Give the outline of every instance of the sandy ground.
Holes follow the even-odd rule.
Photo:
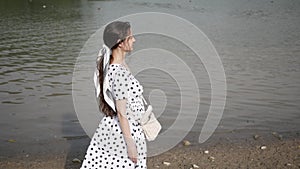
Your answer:
[[[241,141],[233,141],[229,139],[223,139],[220,141],[209,141],[203,144],[192,143],[188,146],[181,144],[166,152],[157,156],[149,157],[147,163],[149,169],[161,168],[162,169],[175,168],[175,169],[206,168],[210,169],[217,168],[231,168],[300,168],[300,138],[281,138],[271,137],[266,139],[260,135],[259,138],[255,139],[250,137]],[[38,153],[33,155],[25,154],[19,156],[0,158],[0,168],[7,169],[76,169],[80,168],[80,162],[73,162],[74,159],[82,160],[84,156],[87,138],[83,147],[82,144],[83,140],[73,143],[73,150],[78,147],[77,151],[65,151],[53,153],[49,152]]]
[[[148,163],[148,168],[161,168],[165,169],[170,168],[178,168],[182,169],[197,168],[197,166],[200,168],[225,168],[231,169],[236,168],[300,168],[300,140],[296,140],[292,141],[275,142],[267,145],[265,150],[261,148],[266,144],[259,143],[241,144],[219,143],[210,147],[205,148],[200,146],[186,146],[179,148],[175,148],[168,152],[161,155],[155,157],[149,158]],[[170,164],[168,167],[165,162],[169,162]]]

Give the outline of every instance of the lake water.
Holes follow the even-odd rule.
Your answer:
[[[116,1],[54,0],[50,2],[46,2],[39,0],[25,1],[12,0],[0,2],[0,61],[1,66],[0,97],[1,101],[0,136],[3,143],[9,139],[21,140],[24,144],[33,140],[45,141],[70,136],[85,136],[75,113],[72,97],[72,79],[75,63],[81,49],[90,36],[102,26],[109,22],[122,16],[140,12],[163,12],[179,16],[191,22],[201,29],[212,42],[220,56],[225,70],[227,85],[227,96],[225,109],[217,131],[221,132],[251,130],[285,132],[299,132],[300,120],[300,22],[299,1],[230,1],[224,2],[192,1],[140,1],[136,0]],[[160,118],[165,129],[171,125],[177,116],[167,112],[176,112],[178,108],[178,89],[174,80],[169,75],[153,70],[137,76],[144,85],[145,93],[149,94],[152,89],[160,89],[167,92],[168,100],[165,111]],[[199,132],[207,115],[210,103],[210,88],[209,79],[204,67],[199,61],[195,62],[191,56],[187,63],[195,72],[201,98],[199,114],[191,131]],[[181,49],[178,43],[166,38],[145,35],[137,37],[136,50],[146,48],[148,44],[152,47],[163,47],[183,57],[190,55],[188,49]],[[147,85],[147,82],[152,80],[154,76],[156,86]]]

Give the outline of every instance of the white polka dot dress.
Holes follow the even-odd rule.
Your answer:
[[[143,102],[140,96],[142,96],[143,88],[130,72],[122,65],[118,64],[110,64],[108,70],[108,74],[110,89],[115,100],[127,99],[126,108],[127,109],[126,113],[130,128],[131,134],[135,142],[137,147],[138,159],[136,164],[131,161],[128,156],[126,144],[120,127],[118,117],[114,116],[113,118],[108,116],[103,118],[99,124],[87,150],[81,169],[146,169],[146,159],[147,153],[145,137],[141,127],[138,122],[144,112],[145,112]],[[129,108],[133,113],[129,115]]]

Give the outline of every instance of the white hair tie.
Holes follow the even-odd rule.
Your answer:
[[[103,93],[104,99],[111,108],[115,111],[115,104],[113,99],[112,94],[109,87],[109,81],[107,72],[110,60],[111,53],[112,53],[110,48],[104,44],[102,49],[99,52],[98,57],[104,57],[103,60],[103,78],[104,76],[103,85]],[[101,91],[99,81],[99,73],[97,69],[96,68],[94,75],[94,82],[96,90],[96,97],[99,97]]]

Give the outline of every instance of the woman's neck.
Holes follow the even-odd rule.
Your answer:
[[[126,65],[125,60],[125,58],[126,52],[122,51],[122,50],[118,48],[112,51],[112,60],[111,64],[121,64]]]

